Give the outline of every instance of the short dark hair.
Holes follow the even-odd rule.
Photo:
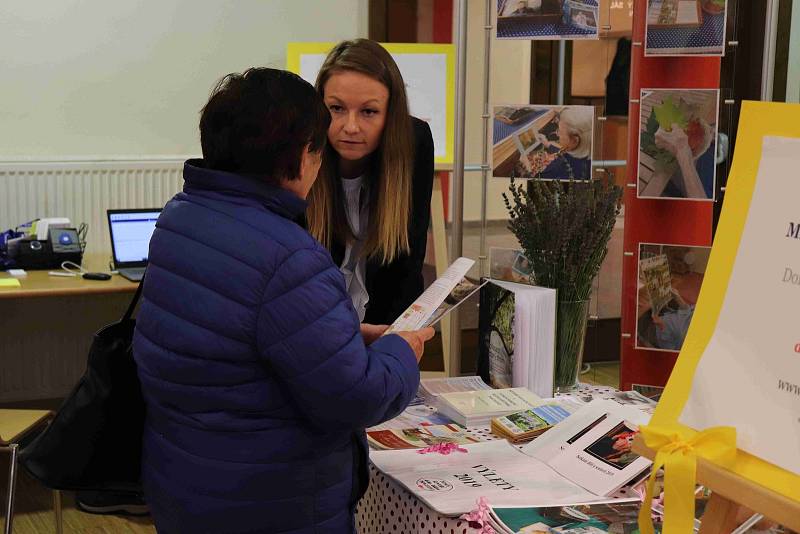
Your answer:
[[[203,157],[208,168],[261,176],[266,181],[275,182],[284,178],[293,180],[299,176],[301,157],[306,145],[313,153],[324,149],[331,117],[320,96],[313,86],[295,74],[282,70],[267,68],[250,68],[244,72],[228,74],[217,83],[208,101],[201,111],[200,129]]]

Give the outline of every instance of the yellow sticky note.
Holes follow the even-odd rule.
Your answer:
[[[20,281],[15,278],[0,278],[0,288],[17,288],[21,287]]]

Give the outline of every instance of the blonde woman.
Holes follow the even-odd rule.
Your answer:
[[[558,141],[557,145],[551,142],[540,133],[537,137],[551,156],[549,163],[536,177],[547,179],[564,179],[587,180],[591,178],[591,159],[593,122],[594,118],[592,107],[582,106],[564,108],[558,115]]]
[[[345,277],[348,291],[360,320],[366,323],[380,325],[391,324],[423,291],[422,265],[425,255],[433,178],[433,139],[427,123],[409,115],[405,85],[397,66],[389,53],[376,42],[364,38],[339,43],[328,55],[317,77],[316,87],[332,116],[319,177],[309,195],[308,226],[310,233],[326,246]]]

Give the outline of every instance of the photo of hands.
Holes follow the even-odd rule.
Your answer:
[[[719,93],[718,89],[642,89],[640,103],[640,129],[637,197],[642,198],[662,198],[713,201],[715,196],[717,124]]]
[[[507,178],[511,176],[552,180],[590,180],[592,175],[591,171],[594,125],[594,106],[534,106],[495,106],[493,126],[492,176]]]
[[[638,291],[636,348],[653,350],[680,351],[692,319],[710,254],[710,247],[639,243],[639,276]]]

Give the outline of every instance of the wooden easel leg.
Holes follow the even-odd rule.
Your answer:
[[[445,226],[443,191],[441,180],[447,179],[448,173],[438,173],[434,179],[431,202],[431,223],[435,260],[436,276],[440,277],[449,266],[447,240]],[[449,377],[450,347],[450,318],[446,317],[440,322],[441,330],[444,375]]]
[[[737,521],[737,516],[739,509],[739,505],[716,493],[712,493],[709,503],[701,520],[700,534],[729,534],[738,526]]]

